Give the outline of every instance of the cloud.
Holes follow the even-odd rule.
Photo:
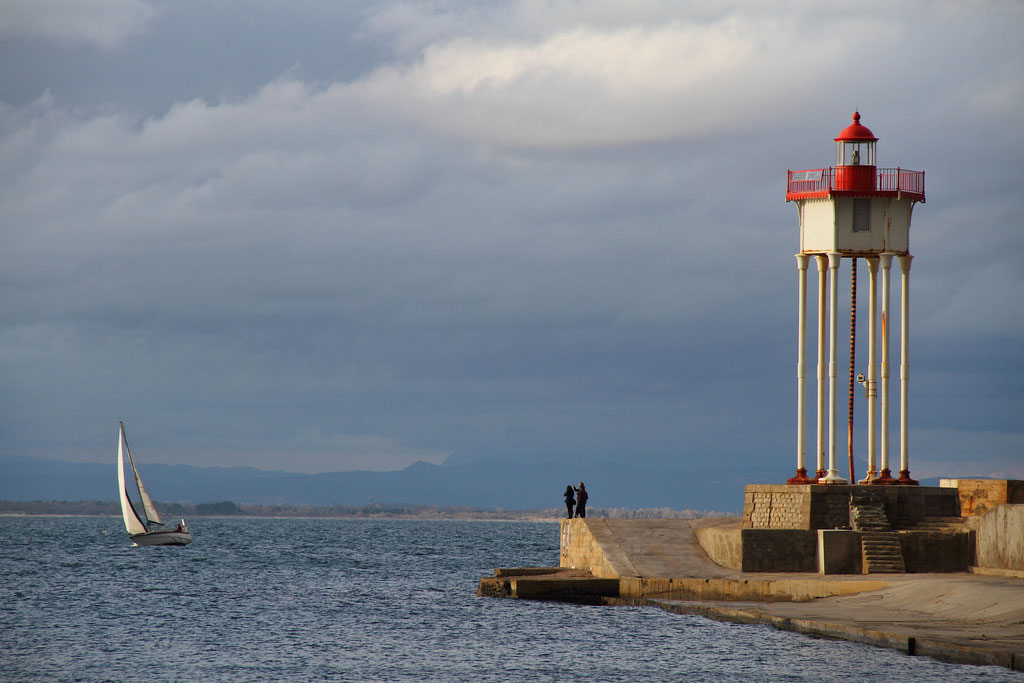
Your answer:
[[[81,2],[74,0],[5,0],[0,6],[0,36],[31,39],[40,38],[71,46],[86,46],[103,50],[115,50],[123,46],[128,40],[140,36],[160,12],[149,0],[93,0],[89,2]]]
[[[845,55],[833,40],[796,39],[796,27],[742,17],[732,17],[705,26],[678,21],[658,28],[638,26],[614,29],[571,29],[525,41],[503,42],[462,37],[426,47],[420,60],[407,67],[383,67],[354,87],[374,101],[401,105],[399,110],[444,134],[501,146],[558,148],[623,145],[670,139],[699,139],[709,135],[725,135],[750,122],[752,108],[759,108],[759,118],[766,124],[791,112],[788,102],[800,86],[779,76],[797,67],[810,80],[836,69]]]
[[[363,34],[389,35],[395,47],[346,78],[291,69],[293,55],[268,42],[265,57],[279,75],[240,95],[188,96],[157,110],[140,110],[117,99],[88,107],[49,93],[22,107],[0,105],[0,275],[4,287],[0,361],[7,385],[0,397],[0,448],[60,452],[108,444],[112,414],[176,436],[183,457],[264,458],[291,453],[298,468],[392,465],[457,456],[743,460],[748,454],[791,450],[793,386],[796,218],[780,187],[785,169],[829,164],[833,137],[860,105],[887,159],[928,170],[929,202],[915,210],[913,291],[915,387],[939,383],[957,344],[970,341],[957,386],[978,386],[1023,332],[1024,320],[988,302],[1019,291],[1020,231],[1005,229],[1020,212],[1019,168],[1000,131],[1022,94],[970,50],[1000,30],[988,21],[964,49],[941,39],[962,14],[909,22],[910,9],[884,22],[849,8],[800,11],[789,4],[645,3],[637,5],[522,2],[464,10],[457,4],[387,6],[364,25]],[[922,427],[948,423],[954,402],[920,402],[912,414]],[[977,104],[959,112],[946,101],[966,81],[980,93]],[[158,22],[164,46],[190,35],[186,12],[173,27]],[[901,69],[891,69],[892,43],[903,46]],[[980,392],[977,414],[997,415]],[[156,61],[145,40],[129,46]],[[1005,392],[1016,397],[1011,364]]]

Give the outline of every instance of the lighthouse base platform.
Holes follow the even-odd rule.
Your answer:
[[[832,485],[820,484],[796,485],[751,484],[746,486],[742,524],[743,528],[758,529],[852,529],[852,497],[869,497],[879,502],[892,529],[914,530],[923,525],[933,527],[936,520],[944,521],[960,517],[960,498],[956,487]]]

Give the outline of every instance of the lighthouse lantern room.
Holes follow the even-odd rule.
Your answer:
[[[925,202],[924,171],[876,167],[876,136],[860,122],[860,113],[855,111],[852,122],[835,139],[835,167],[788,171],[786,199],[797,205],[800,235],[800,252],[796,255],[799,275],[797,472],[789,484],[846,483],[836,467],[837,332],[838,274],[842,259],[851,260],[850,398],[847,437],[851,479],[853,475],[852,431],[857,258],[866,259],[869,276],[869,314],[868,367],[859,380],[866,391],[868,405],[867,474],[860,484],[915,483],[909,476],[907,413],[910,255],[909,238],[912,211],[917,202]],[[889,466],[889,331],[893,322],[889,305],[890,273],[894,258],[901,268],[900,477],[892,478]],[[806,358],[807,272],[812,259],[818,272],[817,359],[817,469],[809,475],[806,466]],[[881,317],[878,313],[877,284],[881,270]],[[881,359],[877,358],[879,328],[881,332]],[[880,447],[880,470],[876,466],[876,446]]]

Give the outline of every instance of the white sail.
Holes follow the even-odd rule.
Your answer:
[[[136,468],[129,448],[125,439],[121,439],[124,441],[129,461],[143,504],[146,518],[152,523],[162,524],[162,520],[144,486],[140,476]],[[123,433],[123,423],[122,425],[122,435]]]
[[[128,496],[125,483],[124,470],[124,448],[125,440],[123,426],[122,424],[119,431],[118,454],[118,482],[122,514],[126,529],[129,534],[141,534],[147,531],[146,527],[135,511]]]

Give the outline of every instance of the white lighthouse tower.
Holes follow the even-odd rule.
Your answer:
[[[854,113],[852,123],[835,138],[835,167],[788,172],[786,200],[797,203],[801,249],[796,255],[799,275],[798,358],[797,370],[798,402],[797,472],[788,484],[848,483],[839,473],[836,462],[837,412],[837,329],[838,273],[842,259],[853,259],[852,278],[857,257],[867,260],[869,275],[869,333],[867,374],[863,381],[868,396],[867,474],[862,484],[917,484],[910,478],[908,446],[908,393],[909,275],[912,257],[909,251],[909,232],[914,204],[925,201],[924,171],[876,167],[876,136],[860,122],[860,113]],[[900,448],[900,470],[898,479],[892,477],[889,465],[889,336],[892,320],[890,305],[890,274],[895,256],[901,269]],[[813,258],[818,274],[816,473],[808,475],[806,465],[806,369],[807,269]],[[880,318],[877,309],[877,275],[881,268],[882,301]],[[876,432],[880,433],[880,470],[876,468]],[[881,331],[881,358],[879,363],[876,352],[879,326]],[[876,424],[880,399],[880,429]],[[826,376],[826,342],[829,350]]]

